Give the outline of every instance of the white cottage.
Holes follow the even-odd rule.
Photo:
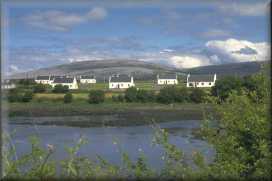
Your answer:
[[[158,73],[157,78],[157,84],[160,85],[173,85],[178,84],[178,82],[177,75],[175,74],[169,74],[159,75]]]
[[[124,75],[117,75],[113,76],[110,76],[109,79],[109,89],[127,89],[127,88],[135,86],[133,77],[132,76]]]
[[[53,82],[51,83],[52,87],[56,86],[56,85],[60,84],[64,86],[68,86],[69,89],[78,89],[78,86],[77,81],[75,77],[55,77]]]
[[[95,76],[91,75],[83,75],[81,76],[80,77],[80,83],[85,84],[95,84],[96,83],[96,79]]]
[[[5,90],[12,89],[16,88],[16,85],[11,81],[7,79],[8,80],[3,80],[1,84],[1,89]]]
[[[50,84],[51,83],[50,80],[50,76],[46,76],[42,75],[43,76],[38,76],[35,78],[35,82],[39,84]]]
[[[186,86],[189,87],[211,87],[215,85],[216,78],[216,74],[210,75],[202,75],[198,74],[196,75],[192,75],[188,74],[187,77],[187,81]]]

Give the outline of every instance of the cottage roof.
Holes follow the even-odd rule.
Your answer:
[[[210,74],[197,74],[193,75],[190,75],[188,79],[188,82],[213,82],[214,80],[214,75]]]
[[[117,76],[112,76],[110,80],[110,82],[131,82],[131,77],[127,75],[119,75]]]
[[[54,83],[73,83],[74,78],[70,78],[69,76],[69,78],[65,77],[57,77],[54,79]]]
[[[93,75],[83,75],[82,74],[81,79],[94,79],[96,77]]]
[[[37,76],[36,80],[49,80],[50,76]]]
[[[176,74],[162,74],[158,75],[158,78],[161,79],[176,79],[176,77],[177,79]]]

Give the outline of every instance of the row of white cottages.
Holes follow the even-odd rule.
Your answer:
[[[51,85],[53,87],[58,84],[60,84],[65,85],[69,87],[69,89],[78,89],[78,82],[76,78],[77,77],[61,76],[37,76],[35,80],[36,83],[47,84]],[[188,74],[187,77],[186,86],[189,87],[211,87],[215,85],[216,78],[216,74],[212,75],[192,75]],[[127,89],[127,88],[135,86],[133,76],[125,75],[115,75],[109,77],[109,89]],[[157,75],[157,84],[160,85],[174,85],[178,84],[178,79],[176,74],[170,74],[166,75]],[[80,76],[79,81],[80,83],[85,84],[95,84],[96,80],[95,76]]]

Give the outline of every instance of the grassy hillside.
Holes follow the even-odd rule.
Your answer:
[[[260,72],[261,64],[268,63],[266,62],[244,62],[242,63],[235,63],[219,65],[215,65],[205,66],[194,68],[183,70],[184,73],[199,74],[204,74],[215,73],[221,76],[233,75],[242,76],[253,74],[258,72],[259,70]]]
[[[135,79],[142,80],[150,80],[155,78],[157,73],[177,72],[180,70],[173,68],[169,67],[141,61],[133,60],[105,60],[101,61],[86,61],[78,62],[67,64],[46,68],[44,68],[28,72],[16,74],[11,76],[11,78],[26,78],[24,77],[32,78],[38,75],[47,75],[51,74],[56,75],[82,75],[95,74],[98,81],[103,82],[109,76],[113,74],[130,74],[134,75]]]

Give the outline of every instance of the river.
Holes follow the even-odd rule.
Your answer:
[[[154,131],[150,125],[115,127],[76,127],[49,125],[13,124],[9,124],[8,129],[9,131],[16,130],[16,134],[13,138],[13,143],[16,145],[18,157],[19,156],[30,151],[30,144],[27,139],[32,135],[36,135],[40,138],[42,145],[46,148],[47,143],[54,145],[55,149],[52,159],[59,160],[66,158],[68,154],[65,150],[65,147],[73,146],[78,139],[82,136],[88,140],[87,144],[82,146],[78,153],[80,155],[84,155],[94,160],[96,159],[96,155],[99,155],[112,163],[117,164],[121,164],[121,158],[120,149],[128,153],[132,160],[136,160],[140,153],[144,153],[147,158],[148,164],[155,169],[160,169],[163,164],[163,150],[161,146],[157,145],[152,145],[152,140]],[[208,164],[212,161],[214,154],[213,148],[205,141],[198,138],[193,134],[193,130],[201,128],[200,127],[201,120],[184,120],[180,121],[175,121],[158,123],[159,126],[169,132],[169,139],[170,143],[174,144],[178,147],[181,148],[185,155],[186,160],[190,163],[191,157],[193,151],[199,151],[203,154],[206,161]],[[12,119],[19,119],[16,121],[20,122],[21,117]],[[29,119],[38,119],[36,118],[26,118]],[[63,117],[64,121],[67,118]],[[52,116],[50,119],[54,119]],[[62,119],[59,116],[58,119]]]

